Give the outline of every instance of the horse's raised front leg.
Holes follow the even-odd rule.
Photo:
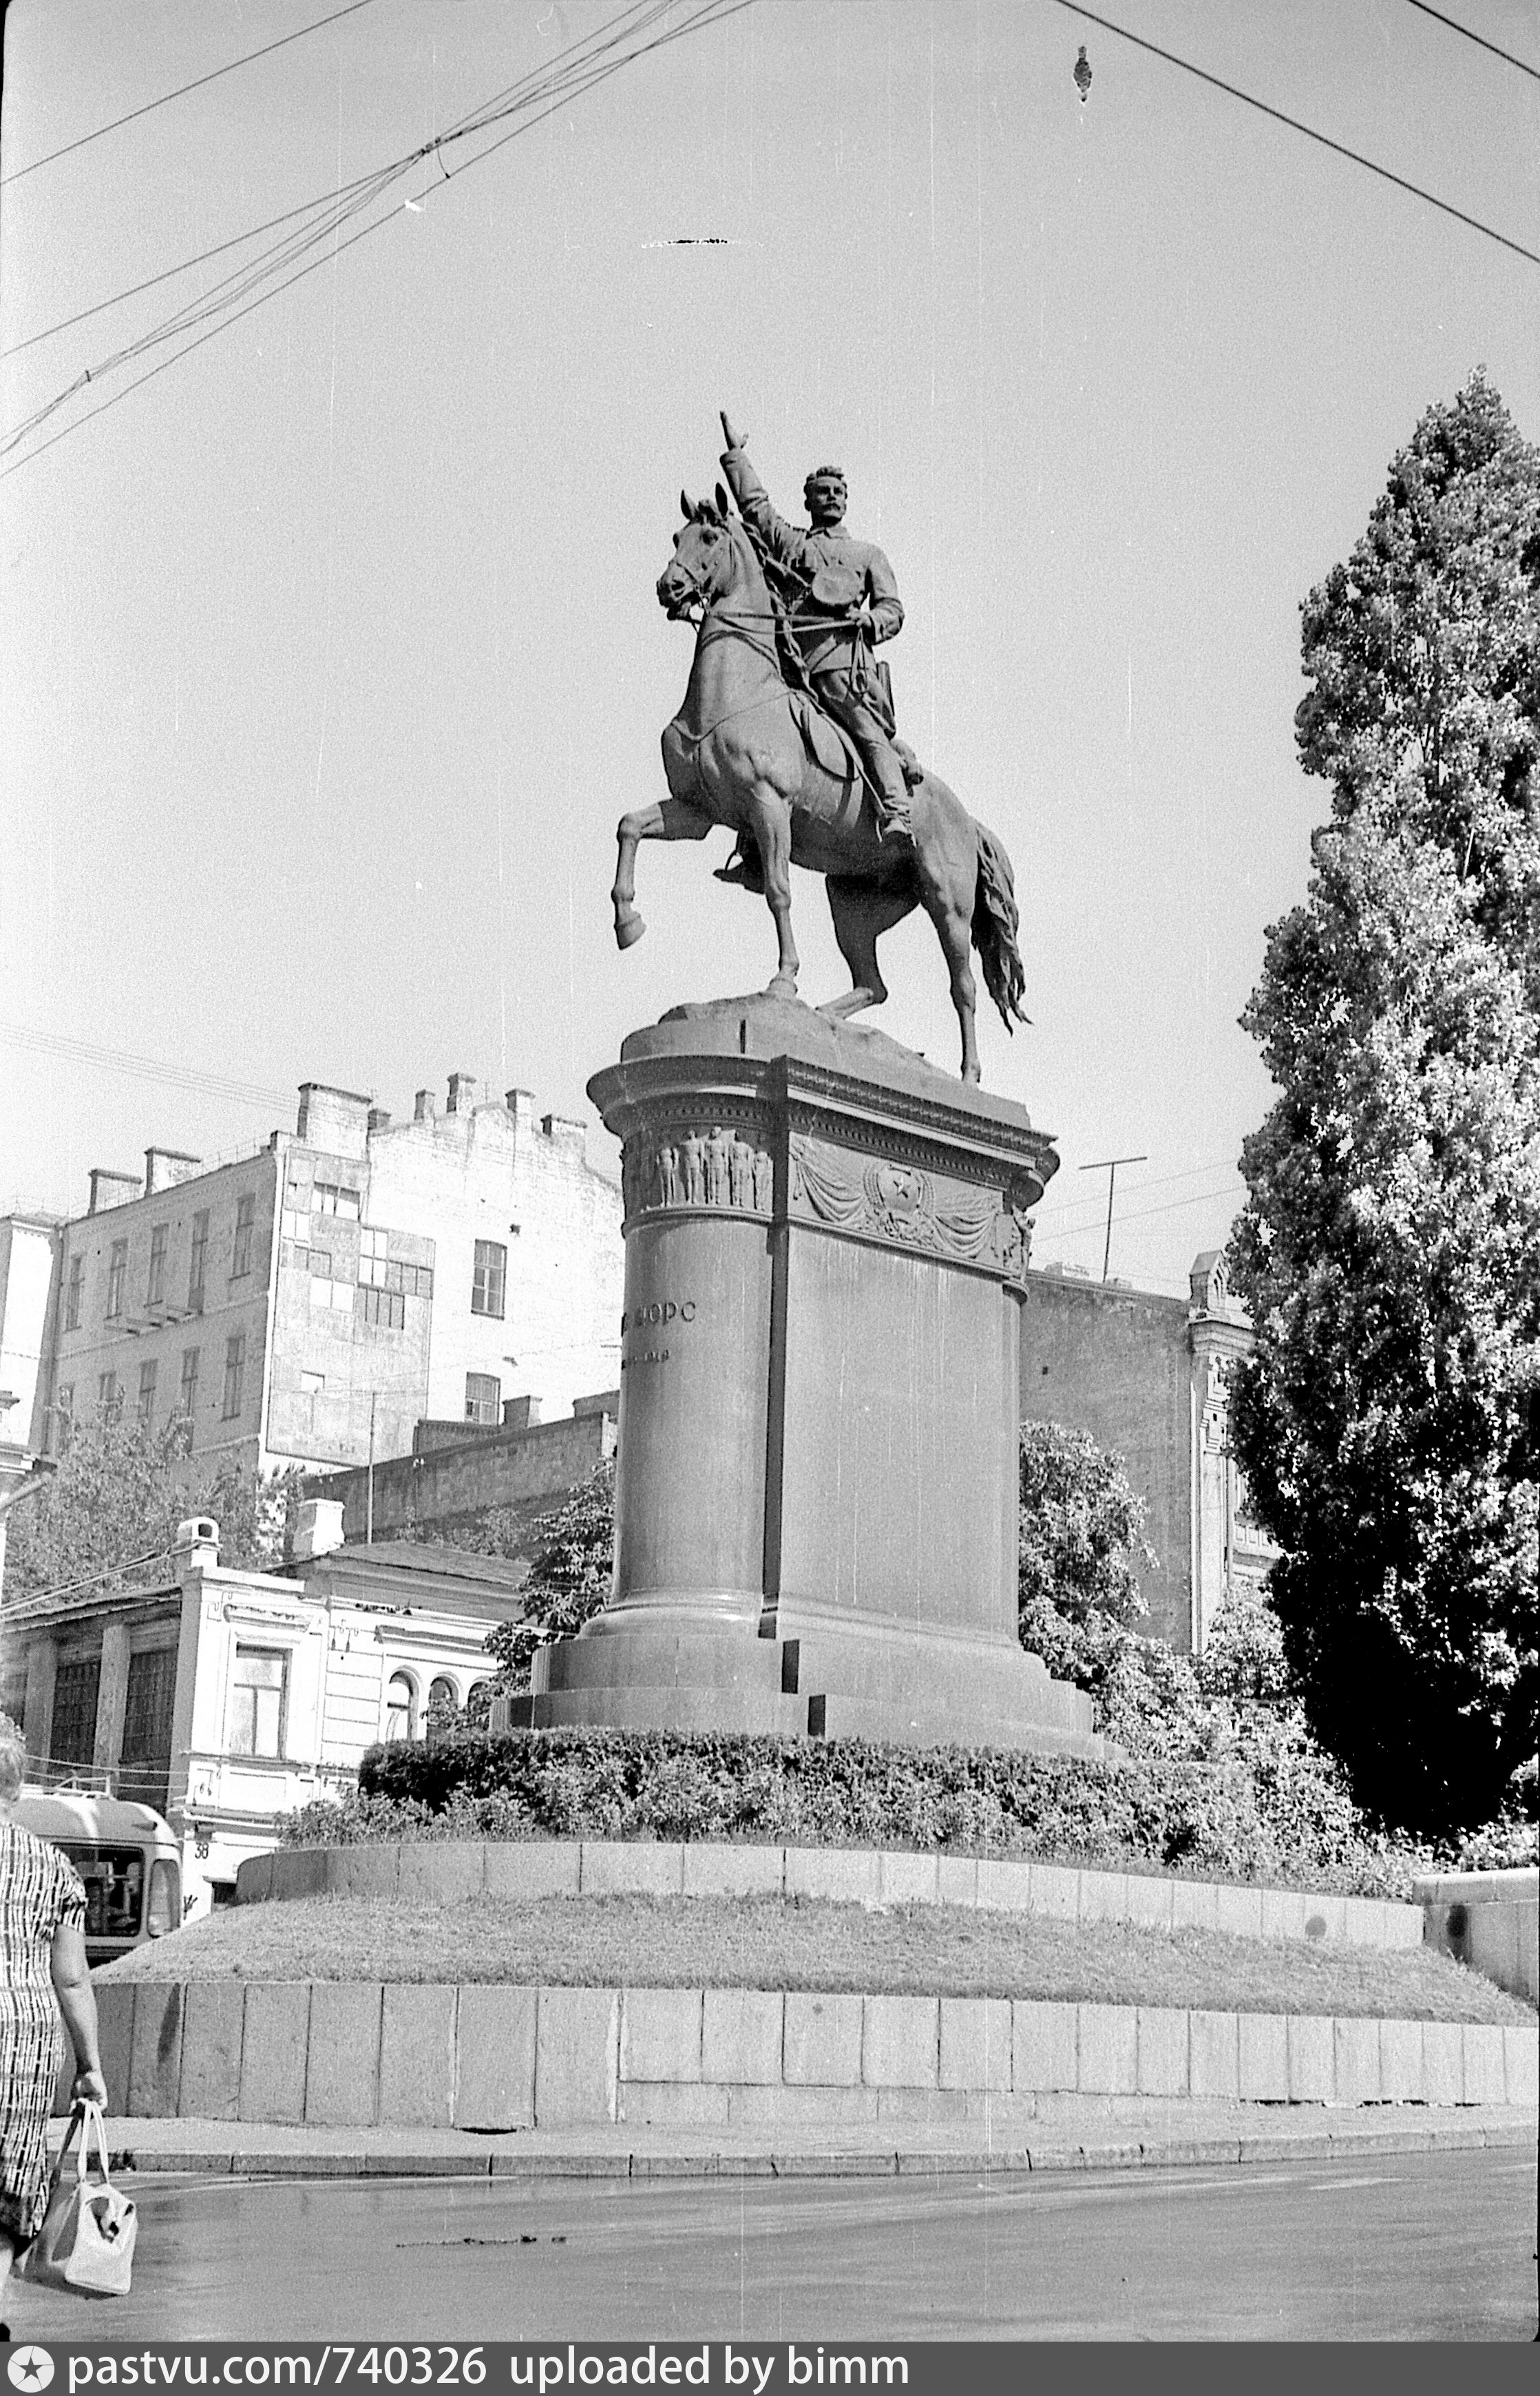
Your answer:
[[[826,886],[837,942],[853,978],[851,992],[821,1005],[818,1011],[832,1018],[844,1018],[884,1001],[888,994],[876,958],[876,941],[880,936],[904,919],[919,902],[910,878],[886,889],[847,878],[830,876]]]
[[[790,854],[791,837],[790,808],[779,793],[766,786],[755,792],[750,802],[750,821],[762,859],[766,899],[776,925],[778,948],[777,969],[765,994],[794,999],[800,965],[791,928]]]
[[[689,802],[672,797],[623,816],[617,827],[618,848],[617,870],[612,892],[617,946],[624,950],[640,938],[646,925],[634,904],[634,877],[637,848],[643,840],[701,840],[712,828],[711,819]]]

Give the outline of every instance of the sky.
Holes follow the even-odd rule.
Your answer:
[[[1526,434],[1540,435],[1540,266],[1053,0],[755,0],[524,122],[426,158],[371,209],[378,229],[135,389],[111,358],[264,244],[116,295],[414,150],[617,15],[610,0],[374,0],[227,74],[215,72],[333,13],[328,0],[12,0],[0,142],[0,424],[6,436],[90,367],[93,381],[0,460],[0,1201],[81,1212],[91,1165],[132,1165],[153,1141],[213,1158],[259,1147],[308,1078],[368,1091],[395,1111],[458,1069],[593,1122],[592,1159],[616,1169],[584,1088],[630,1032],[679,1003],[763,987],[776,957],[763,903],[710,878],[730,840],[640,853],[644,941],[618,954],[608,908],[617,818],[665,793],[657,739],[684,694],[691,639],[656,603],[680,500],[716,483],[724,406],[785,513],[816,463],[845,467],[851,528],[888,551],[908,615],[889,659],[901,728],[1014,859],[1031,1027],[1010,1037],[980,997],[984,1079],[1056,1137],[1063,1165],[1041,1208],[1035,1258],[1102,1271],[1109,1156],[1143,1157],[1119,1174],[1111,1273],[1180,1294],[1195,1253],[1223,1244],[1241,1192],[1236,1158],[1271,1094],[1241,1015],[1270,925],[1303,898],[1326,792],[1295,765],[1299,602],[1354,541],[1419,415],[1484,365]],[[1103,15],[1540,250],[1540,82],[1401,0],[1109,0]],[[884,939],[885,1032],[955,1071],[958,1038],[935,933],[919,914]],[[796,875],[794,923],[811,1003],[847,986],[816,877]],[[1444,14],[1540,67],[1540,27],[1523,0],[1449,0]],[[1071,75],[1083,41],[1094,78],[1083,104]]]

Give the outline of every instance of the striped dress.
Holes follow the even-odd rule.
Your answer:
[[[60,1923],[85,1926],[85,1888],[73,1865],[54,1845],[8,1821],[0,1821],[0,2233],[20,2245],[34,2237],[46,2210],[48,2177],[46,2129],[62,2048],[60,2015],[51,1979],[51,1941]]]

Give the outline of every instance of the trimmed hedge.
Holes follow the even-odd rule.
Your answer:
[[[363,1759],[358,1798],[341,1807],[312,1804],[283,1825],[289,1844],[396,1837],[587,1837],[735,1840],[816,1844],[870,1844],[1039,1857],[1109,1868],[1182,1869],[1193,1874],[1403,1897],[1426,1856],[1365,1835],[1359,1817],[1280,1757],[1276,1772],[1135,1757],[1116,1766],[993,1749],[913,1749],[853,1739],[805,1741],[761,1736],[574,1729],[375,1747]]]

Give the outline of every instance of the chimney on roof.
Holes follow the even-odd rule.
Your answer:
[[[515,1432],[522,1432],[539,1425],[542,1414],[542,1401],[538,1396],[523,1395],[503,1401],[502,1418],[504,1429]]]
[[[367,1119],[367,1132],[372,1134],[389,1127],[392,1118],[390,1111],[382,1108],[376,1107],[369,1110]]]
[[[419,1123],[434,1121],[436,1116],[436,1099],[434,1092],[427,1087],[416,1091],[414,1104],[414,1121]]]
[[[189,1153],[153,1146],[145,1151],[144,1194],[154,1194],[188,1179],[199,1170],[202,1159]]]
[[[312,1561],[341,1547],[344,1542],[344,1505],[340,1500],[308,1499],[299,1509],[293,1538],[292,1554],[296,1562]]]
[[[301,1142],[336,1155],[362,1159],[366,1155],[368,1119],[371,1102],[367,1096],[309,1081],[300,1085],[296,1137]]]
[[[476,1077],[463,1072],[454,1072],[448,1076],[447,1111],[451,1114],[469,1113],[476,1102],[477,1087]]]
[[[91,1168],[89,1176],[89,1196],[88,1214],[95,1215],[128,1203],[140,1195],[142,1186],[138,1176],[108,1168]]]
[[[217,1522],[207,1517],[186,1518],[178,1524],[173,1546],[174,1563],[179,1577],[192,1571],[211,1571],[218,1567],[219,1533]]]

